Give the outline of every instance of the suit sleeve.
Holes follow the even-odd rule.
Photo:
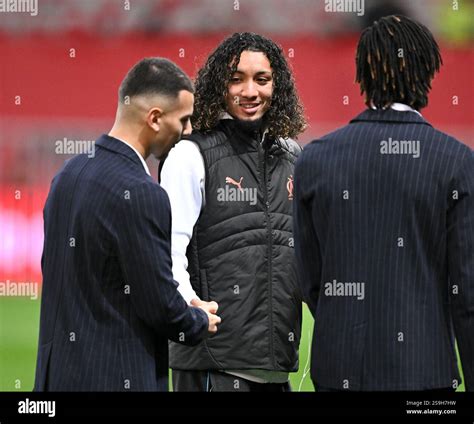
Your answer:
[[[307,152],[303,151],[298,160],[295,167],[293,215],[293,229],[295,248],[296,261],[298,270],[298,281],[301,291],[303,299],[308,305],[314,318],[318,301],[320,288],[321,268],[321,256],[320,247],[314,229],[312,219],[312,199],[308,189],[308,169],[305,161]]]
[[[118,245],[120,259],[127,282],[130,287],[131,302],[138,316],[149,325],[175,342],[194,346],[208,336],[208,320],[206,313],[198,308],[189,307],[177,289],[178,285],[173,279],[172,272],[170,239],[171,241],[171,211],[167,194],[159,185],[150,181],[129,190],[120,202],[117,226],[119,236]]]
[[[453,182],[450,194],[450,205],[447,216],[447,230],[448,262],[451,291],[453,322],[463,370],[466,391],[474,391],[474,156],[473,151],[469,150],[462,163]]]

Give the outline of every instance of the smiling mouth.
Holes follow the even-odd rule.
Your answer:
[[[239,105],[246,114],[252,114],[256,112],[259,108],[261,105],[261,103],[240,103]]]

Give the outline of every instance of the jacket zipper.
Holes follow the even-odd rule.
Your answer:
[[[268,242],[267,247],[268,261],[268,273],[267,280],[269,291],[269,306],[270,336],[270,347],[271,361],[274,368],[276,368],[275,363],[274,340],[273,315],[273,301],[272,278],[272,226],[270,220],[270,216],[269,209],[270,205],[268,195],[268,181],[267,168],[268,150],[263,147],[265,139],[266,133],[264,133],[260,144],[261,149],[263,149],[263,167],[264,189],[264,202],[265,214],[267,225],[267,238]]]

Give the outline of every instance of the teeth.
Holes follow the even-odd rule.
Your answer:
[[[255,104],[251,105],[246,105],[242,104],[241,106],[244,108],[248,109],[253,108],[259,105]]]

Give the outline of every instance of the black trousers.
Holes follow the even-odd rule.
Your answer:
[[[233,375],[218,371],[192,371],[172,370],[172,383],[174,392],[266,392],[287,392],[291,391],[289,382],[285,383],[256,383]]]

